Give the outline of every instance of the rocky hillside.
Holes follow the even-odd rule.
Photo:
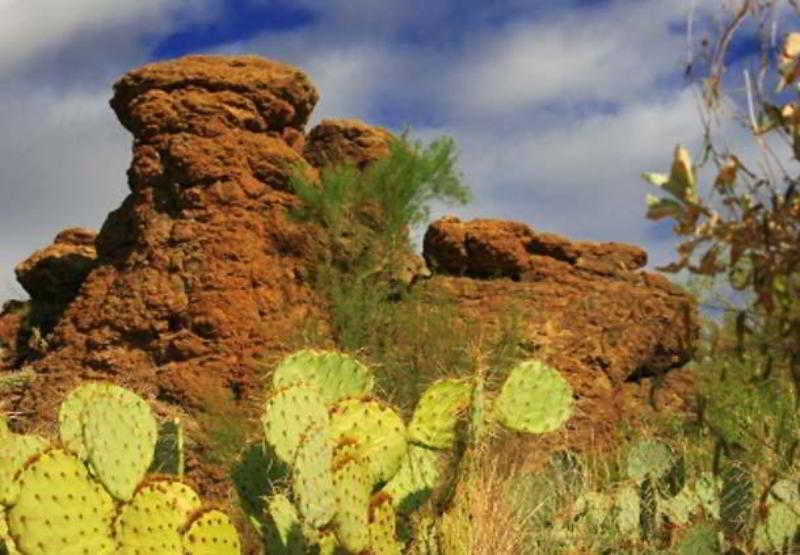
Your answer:
[[[295,221],[288,214],[299,203],[288,184],[295,167],[313,178],[323,165],[349,161],[363,167],[387,153],[388,132],[355,120],[330,120],[308,131],[304,127],[318,99],[317,90],[302,71],[284,64],[255,57],[194,56],[137,68],[115,83],[111,107],[133,136],[133,157],[128,174],[130,194],[108,217],[97,235],[81,228],[60,232],[54,243],[19,264],[16,276],[32,298],[28,303],[8,302],[0,319],[3,376],[25,375],[25,379],[7,380],[0,408],[15,416],[12,425],[21,431],[51,425],[65,390],[85,379],[109,380],[130,387],[151,400],[162,415],[182,415],[195,441],[194,455],[202,454],[209,419],[247,422],[262,396],[263,367],[256,359],[273,360],[303,344],[299,332],[307,321],[328,322],[326,300],[312,287],[313,253],[324,247],[324,236],[314,225]],[[523,348],[550,361],[568,377],[577,393],[579,412],[569,427],[579,433],[597,434],[641,409],[649,377],[679,368],[689,360],[697,334],[696,309],[690,298],[659,275],[642,270],[647,254],[635,246],[567,240],[520,223],[494,220],[461,221],[452,217],[433,222],[424,238],[424,258],[429,271],[419,270],[411,288],[441,287],[455,298],[461,318],[452,327],[482,328],[491,336],[510,312],[520,315]],[[217,470],[196,456],[188,469],[210,494],[225,492]],[[677,407],[683,402],[684,382],[680,372],[671,372],[658,400]]]

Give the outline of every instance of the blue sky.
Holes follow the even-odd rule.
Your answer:
[[[675,142],[697,148],[699,132],[696,92],[679,77],[686,54],[685,21],[693,4],[699,26],[712,24],[719,0],[139,0],[130,3],[113,0],[0,0],[0,160],[0,299],[23,294],[13,279],[13,266],[66,227],[80,225],[98,229],[108,212],[118,206],[127,192],[125,173],[130,158],[130,138],[108,107],[112,83],[127,70],[150,61],[199,52],[257,54],[294,64],[308,72],[322,96],[310,124],[326,117],[356,117],[400,131],[407,125],[422,140],[450,134],[460,147],[462,172],[476,196],[472,206],[435,212],[522,220],[536,228],[578,238],[643,244],[656,264],[670,260],[672,243],[668,224],[657,225],[644,219],[644,196],[648,191],[638,174],[667,168]],[[743,45],[739,56],[745,64],[753,49]],[[743,137],[733,132],[732,141],[738,145]]]

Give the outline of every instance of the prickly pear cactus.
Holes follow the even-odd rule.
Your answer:
[[[375,555],[400,555],[402,548],[401,544],[396,540],[396,516],[391,498],[384,492],[379,492],[373,496],[369,506],[369,531],[371,552]]]
[[[572,389],[558,371],[537,360],[532,360],[521,363],[512,369],[495,402],[495,409],[500,423],[512,430],[535,434],[551,432],[560,429],[572,415],[574,403]]]
[[[793,553],[797,547],[794,543],[796,534],[800,528],[800,494],[798,481],[793,480],[781,480],[772,486],[767,501],[767,516],[757,527],[754,536],[754,545],[761,552],[768,553],[777,552],[782,553],[786,552]]]
[[[401,417],[389,407],[374,399],[362,398],[350,398],[337,402],[330,410],[332,440],[338,442],[346,436],[355,439],[360,446],[362,455],[366,457],[371,483],[385,482],[397,473],[406,451],[406,427]]]
[[[189,486],[177,481],[155,480],[139,488],[129,503],[123,504],[114,523],[115,537],[118,555],[136,555],[140,553],[157,553],[165,555],[182,555],[183,551],[182,539],[180,531],[192,514],[201,508],[200,498]]]
[[[0,555],[21,555],[17,549],[14,540],[10,537],[6,517],[6,510],[4,506],[0,504]]]
[[[610,496],[600,492],[590,492],[583,493],[576,501],[573,510],[577,520],[586,524],[593,529],[597,529],[603,526],[607,520],[611,517],[614,504],[614,499]]]
[[[141,399],[127,391],[125,395],[105,396],[94,399],[93,404],[84,410],[84,441],[87,451],[89,464],[98,478],[115,498],[126,502],[131,498],[137,485],[141,482],[152,462],[154,450],[157,439],[157,424],[149,406]]]
[[[686,531],[683,537],[677,544],[674,549],[675,555],[716,555],[720,553],[719,543],[716,530],[709,523],[701,523],[690,528]]]
[[[409,513],[414,511],[426,501],[440,480],[440,474],[441,454],[434,450],[411,444],[396,475],[384,486],[383,490],[392,500],[397,511],[403,513]]]
[[[308,349],[297,352],[284,359],[275,370],[273,377],[273,386],[275,390],[299,383],[313,384],[317,387],[326,404],[332,404],[344,398],[368,395],[374,387],[374,377],[368,368],[349,355],[336,351],[321,351]]]
[[[275,454],[289,467],[294,459],[303,434],[310,425],[317,424],[324,426],[329,426],[328,411],[322,397],[315,386],[305,383],[297,383],[277,391],[266,401],[265,408],[262,418],[262,423],[267,444],[273,448]]]
[[[333,473],[333,481],[338,505],[333,520],[334,527],[340,544],[346,549],[357,554],[369,548],[370,541],[368,513],[371,488],[367,467],[363,459],[348,454],[344,456],[338,453],[334,456]]]
[[[1,439],[10,433],[11,433],[8,427],[8,425],[5,418],[1,414],[0,417],[0,439]]]
[[[19,494],[19,485],[14,479],[15,474],[21,469],[27,460],[47,449],[48,443],[44,438],[34,435],[23,435],[9,432],[0,439],[0,504],[11,505],[15,502]]]
[[[186,529],[183,536],[184,555],[241,555],[240,539],[237,531],[230,519],[225,513],[215,509],[211,509],[197,513]]]
[[[623,536],[633,538],[638,538],[640,533],[639,529],[640,523],[640,502],[638,490],[632,486],[625,486],[616,492],[614,499],[614,511],[617,528]]]
[[[641,440],[629,451],[627,459],[627,473],[629,478],[639,483],[648,477],[658,481],[667,477],[675,464],[675,456],[671,448],[659,440]]]
[[[470,405],[473,385],[469,380],[446,379],[435,382],[423,393],[417,405],[408,428],[408,435],[410,441],[435,449],[451,449],[455,443],[457,423]]]
[[[298,512],[293,504],[284,494],[279,493],[271,496],[267,502],[267,508],[269,520],[265,535],[266,552],[271,555],[303,555],[307,552],[308,547]]]
[[[85,466],[78,458],[60,449],[55,449],[45,452],[28,462],[16,479],[20,487],[19,497],[14,505],[9,509],[7,517],[9,530],[20,551],[28,555],[49,555],[68,552],[75,553],[108,554],[114,552],[111,527],[114,510],[113,500],[102,486],[91,480]]]
[[[88,458],[88,452],[85,445],[83,431],[85,409],[91,405],[95,399],[104,395],[112,386],[103,383],[89,382],[78,387],[69,392],[60,407],[59,416],[59,431],[61,442],[65,449],[75,454],[84,461]]]
[[[160,427],[154,453],[153,462],[150,469],[151,472],[176,475],[180,478],[183,477],[185,464],[184,441],[184,429],[179,419],[175,418],[166,422]]]
[[[337,508],[336,499],[336,494],[331,468],[333,455],[330,437],[330,429],[326,422],[313,424],[306,430],[301,438],[295,459],[292,466],[292,485],[295,498],[304,520],[310,525],[318,528],[328,524]]]

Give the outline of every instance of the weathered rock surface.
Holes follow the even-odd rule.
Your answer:
[[[371,126],[357,119],[326,119],[312,129],[306,140],[304,148],[304,157],[313,166],[319,168],[332,164],[336,164],[346,162],[351,163],[362,169],[372,162],[384,157],[389,153],[389,143],[392,137],[388,131],[379,127]]]
[[[498,335],[511,319],[516,319],[518,342],[529,354],[543,357],[566,374],[578,394],[582,415],[572,426],[593,422],[586,429],[612,425],[625,415],[626,404],[639,390],[626,383],[662,373],[685,364],[691,357],[698,333],[696,306],[689,296],[660,275],[636,270],[646,263],[646,252],[629,245],[572,241],[555,235],[536,232],[523,223],[494,220],[463,222],[453,217],[446,217],[430,225],[424,240],[424,257],[436,274],[429,286],[441,287],[455,297],[463,317],[462,326],[486,329],[487,336]]]
[[[52,244],[35,252],[27,259],[16,266],[15,271],[17,280],[34,300],[51,302],[66,303],[73,299],[90,271],[95,267],[97,258],[94,244],[96,233],[85,228],[70,228],[59,233]]]

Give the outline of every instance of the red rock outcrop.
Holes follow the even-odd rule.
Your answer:
[[[122,123],[134,134],[133,160],[128,173],[131,195],[109,216],[96,239],[97,263],[49,338],[50,352],[35,365],[47,395],[25,391],[17,404],[30,410],[42,421],[51,421],[63,391],[79,379],[111,379],[136,389],[150,397],[198,414],[238,413],[241,419],[253,398],[251,388],[262,390],[253,356],[264,351],[286,352],[301,335],[304,320],[314,313],[323,322],[322,305],[304,279],[317,234],[312,226],[292,221],[287,215],[298,199],[288,191],[289,176],[296,166],[315,172],[289,142],[296,141],[319,95],[303,73],[290,66],[258,58],[194,56],[142,67],[124,76],[115,86],[111,104]]]
[[[83,228],[70,228],[59,233],[52,244],[35,252],[27,259],[16,266],[15,271],[17,280],[35,301],[41,301],[67,303],[74,298],[85,279],[96,264],[96,252],[94,244],[96,236],[96,232]]]
[[[453,217],[446,217],[432,224],[424,237],[424,257],[436,275],[429,285],[443,288],[457,300],[466,329],[484,328],[489,336],[498,334],[509,318],[517,318],[519,343],[530,355],[541,356],[567,375],[580,398],[581,416],[571,425],[598,432],[599,428],[610,427],[626,415],[626,404],[643,391],[629,382],[668,372],[691,359],[698,332],[696,305],[689,296],[660,275],[639,270],[646,262],[645,251],[630,245],[573,241],[552,234],[536,232],[523,223],[494,220],[463,222]]]

